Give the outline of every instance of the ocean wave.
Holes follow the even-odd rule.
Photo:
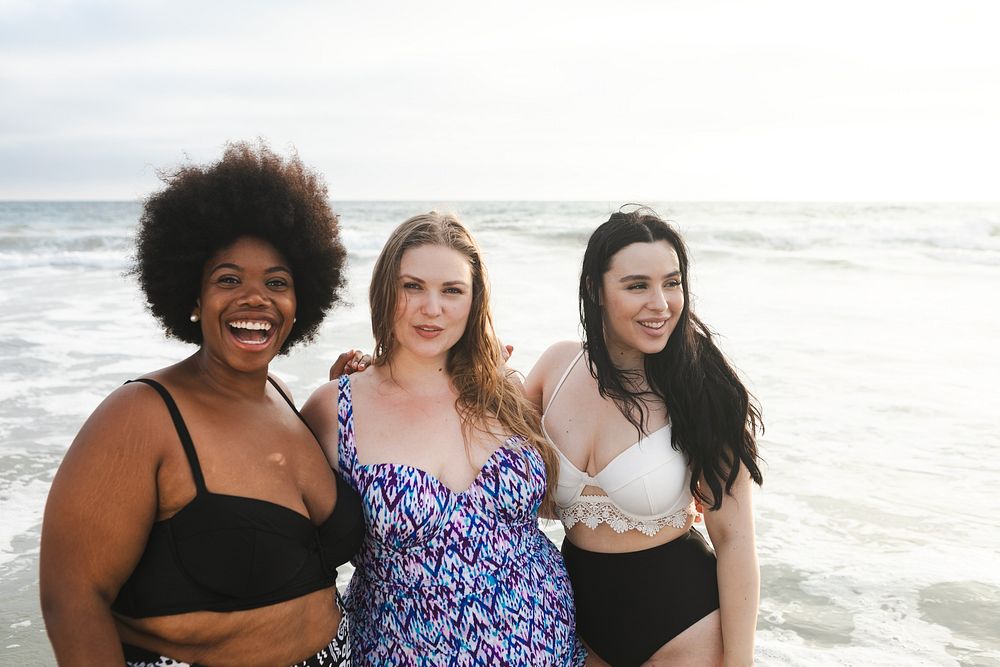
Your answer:
[[[0,252],[11,252],[27,254],[40,254],[58,252],[86,252],[108,250],[113,250],[121,252],[129,252],[132,245],[132,237],[121,235],[110,236],[105,234],[83,233],[72,234],[68,233],[58,234],[10,234],[0,233]]]
[[[994,267],[1000,260],[1000,207],[993,205],[679,203],[653,206],[682,231],[693,249],[730,247],[736,250],[762,249],[791,255],[815,253],[851,263],[854,257],[881,251],[910,253],[912,258],[947,263],[960,261]],[[139,204],[128,202],[34,204],[0,205],[0,254],[14,266],[61,266],[114,267],[127,265]],[[535,243],[559,248],[584,246],[590,235],[615,207],[593,202],[465,202],[454,207],[487,248],[498,243]],[[340,230],[351,261],[374,261],[392,229],[410,213],[432,206],[421,202],[347,203]],[[109,253],[121,257],[117,262],[110,259]]]
[[[0,271],[7,271],[32,268],[57,268],[108,269],[121,272],[127,270],[131,260],[129,254],[116,250],[88,251],[60,251],[32,253],[8,252],[0,252]]]

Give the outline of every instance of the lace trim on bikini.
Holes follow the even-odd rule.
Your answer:
[[[579,522],[594,530],[601,522],[607,524],[617,533],[623,533],[630,530],[638,530],[644,534],[651,537],[667,526],[679,529],[685,528],[690,517],[695,515],[693,502],[686,507],[668,515],[651,519],[639,520],[627,515],[604,495],[582,495],[567,508],[558,508],[557,513],[567,531]]]

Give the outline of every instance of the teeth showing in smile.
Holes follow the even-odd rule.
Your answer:
[[[642,326],[649,329],[658,330],[662,328],[666,324],[666,320],[661,320],[659,321],[639,321],[638,323]]]
[[[270,322],[261,320],[239,320],[237,321],[229,322],[228,325],[234,337],[242,343],[254,345],[262,345],[268,342],[272,325]]]
[[[229,327],[240,329],[269,331],[272,327],[271,323],[266,321],[260,321],[242,320],[228,323]]]

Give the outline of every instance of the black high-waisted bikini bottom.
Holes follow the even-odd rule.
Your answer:
[[[580,549],[564,538],[562,552],[573,585],[578,633],[591,650],[614,667],[628,667],[645,662],[661,647],[692,625],[719,608],[719,599],[715,555],[701,534],[692,528],[688,533],[668,543],[642,551],[623,553],[599,553]]]

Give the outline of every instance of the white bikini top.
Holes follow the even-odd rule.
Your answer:
[[[557,513],[567,531],[577,523],[583,523],[592,529],[601,523],[606,523],[619,533],[635,529],[651,537],[668,525],[677,528],[686,528],[689,517],[694,515],[693,500],[690,490],[690,472],[683,454],[671,447],[671,430],[669,424],[649,434],[617,456],[593,477],[580,470],[569,460],[552,440],[545,427],[545,417],[568,376],[585,352],[581,349],[564,373],[553,392],[542,417],[542,431],[558,452],[560,461],[558,483],[555,496]],[[586,486],[599,487],[606,495],[581,495]]]

